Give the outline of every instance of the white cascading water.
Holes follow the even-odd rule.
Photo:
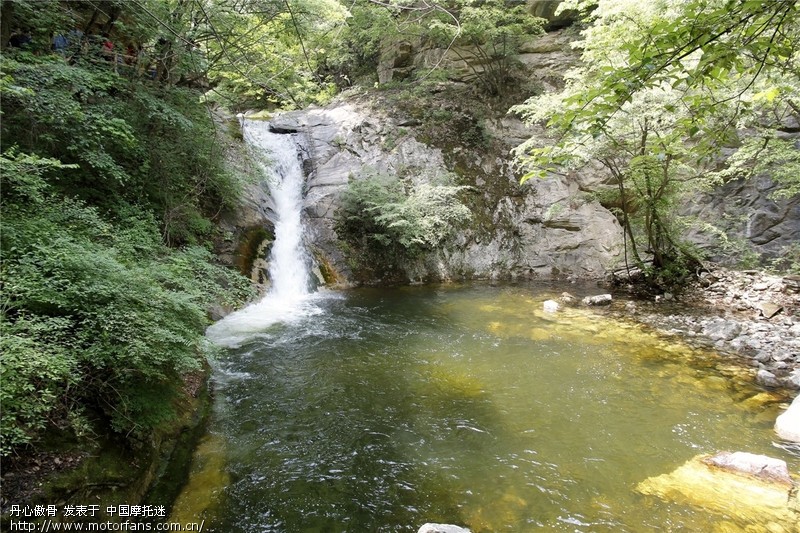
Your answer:
[[[271,248],[269,267],[271,285],[266,295],[258,302],[228,316],[209,327],[206,333],[208,338],[217,344],[233,347],[238,346],[244,341],[257,336],[274,323],[290,321],[321,312],[313,303],[309,290],[310,280],[308,255],[303,244],[302,206],[303,202],[302,194],[304,178],[296,142],[291,135],[271,133],[267,121],[244,121],[243,128],[245,140],[265,155],[261,164],[266,176],[275,211],[275,239]]]
[[[303,243],[303,231],[301,216],[303,200],[302,195],[304,177],[298,154],[297,145],[291,135],[271,133],[268,128],[268,123],[260,122],[248,122],[245,131],[245,139],[252,145],[270,152],[271,157],[269,163],[262,163],[265,173],[269,178],[268,183],[276,214],[275,227],[275,238],[271,250],[269,269],[271,284],[271,296],[280,300],[297,300],[308,294],[309,280],[309,272],[307,255]]]

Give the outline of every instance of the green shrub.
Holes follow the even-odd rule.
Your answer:
[[[14,206],[6,209],[7,220],[2,237],[4,300],[0,317],[3,326],[2,367],[3,376],[2,452],[7,453],[12,447],[29,442],[52,420],[63,420],[87,407],[106,416],[115,430],[133,437],[142,436],[169,413],[169,397],[162,391],[174,388],[181,373],[198,368],[207,318],[205,309],[211,302],[246,298],[248,289],[246,282],[231,271],[212,265],[209,251],[196,247],[173,251],[162,245],[156,221],[147,213],[129,207],[127,218],[111,222],[102,219],[96,210],[77,201],[52,197],[34,212]],[[160,402],[160,410],[152,407]]]
[[[2,141],[5,146],[18,146],[18,151],[61,162],[63,171],[49,182],[57,191],[111,211],[130,203],[140,204],[158,214],[162,234],[168,244],[196,244],[206,241],[212,228],[209,218],[236,205],[242,190],[241,181],[225,169],[215,125],[208,112],[199,102],[200,92],[185,88],[161,86],[144,81],[123,79],[107,66],[90,63],[66,64],[56,56],[37,56],[13,52],[4,57],[3,70],[7,78],[0,86],[3,117]]]
[[[69,335],[71,323],[68,319],[55,317],[19,316],[11,323],[3,312],[0,316],[0,386],[0,403],[2,407],[0,418],[0,454],[6,455],[15,447],[27,443],[52,420],[59,420],[64,413],[63,406],[58,406],[63,391],[75,382],[76,361],[70,357],[66,345],[71,342]]]
[[[451,185],[452,176],[440,176],[428,183],[413,184],[394,176],[371,172],[357,179],[352,179],[342,196],[342,204],[337,216],[336,232],[343,243],[343,248],[355,269],[374,275],[379,271],[396,272],[403,264],[439,247],[453,234],[454,230],[471,217],[469,209],[458,199],[458,194],[468,187]]]

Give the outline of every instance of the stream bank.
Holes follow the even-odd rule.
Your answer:
[[[55,506],[59,512],[58,516],[65,521],[87,521],[86,515],[74,515],[71,519],[62,514],[65,508],[91,504],[99,506],[102,521],[124,521],[121,515],[108,517],[105,513],[108,506],[145,506],[151,509],[168,508],[185,482],[198,439],[204,434],[212,402],[212,394],[208,382],[211,369],[207,364],[202,369],[184,376],[180,394],[173,403],[175,418],[161,425],[147,439],[135,447],[125,444],[119,437],[99,435],[89,442],[62,435],[53,435],[40,445],[41,451],[20,457],[4,459],[2,471],[2,516],[0,530],[5,531],[14,515],[10,513],[12,506],[33,509],[38,506]]]
[[[757,383],[766,388],[800,390],[800,277],[793,275],[777,276],[754,270],[737,271],[719,267],[702,275],[700,279],[678,295],[664,294],[648,300],[631,298],[616,303],[610,310],[616,316],[645,324],[668,336],[681,338],[691,345],[713,349],[739,360],[752,369]]]

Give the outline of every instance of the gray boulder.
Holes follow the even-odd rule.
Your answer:
[[[684,209],[684,214],[708,222],[727,237],[721,239],[718,234],[703,230],[701,225],[697,225],[687,234],[687,238],[703,250],[711,261],[727,264],[734,264],[741,259],[741,254],[732,254],[725,250],[726,242],[742,242],[764,260],[781,258],[789,248],[800,240],[800,195],[776,200],[773,194],[779,190],[779,185],[766,176],[762,175],[748,180],[740,179],[732,180],[706,193],[697,196]]]
[[[543,18],[547,21],[546,26],[549,29],[560,28],[568,26],[579,19],[579,13],[573,10],[562,10],[557,13],[559,6],[564,0],[530,0],[528,4],[532,15]]]
[[[756,382],[761,385],[767,387],[777,387],[781,385],[777,378],[773,373],[765,369],[761,369],[757,371]]]
[[[792,481],[785,461],[762,455],[758,455],[745,452],[722,452],[704,460],[705,463],[728,471],[750,475],[768,481],[774,481],[792,484]]]
[[[582,303],[585,305],[595,306],[610,305],[612,301],[612,296],[609,294],[600,294],[602,295],[588,296],[582,299]]]
[[[713,341],[717,341],[721,340],[725,341],[729,341],[735,338],[741,331],[741,325],[736,322],[719,318],[715,318],[705,325],[703,333]]]

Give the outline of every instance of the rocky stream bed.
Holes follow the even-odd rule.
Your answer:
[[[634,320],[654,328],[665,335],[680,337],[693,345],[713,348],[719,352],[738,359],[756,370],[755,379],[762,387],[800,390],[800,275],[776,276],[753,270],[737,271],[719,268],[703,274],[697,282],[677,295],[666,293],[649,299],[633,298],[617,299],[610,312],[622,318]]]

